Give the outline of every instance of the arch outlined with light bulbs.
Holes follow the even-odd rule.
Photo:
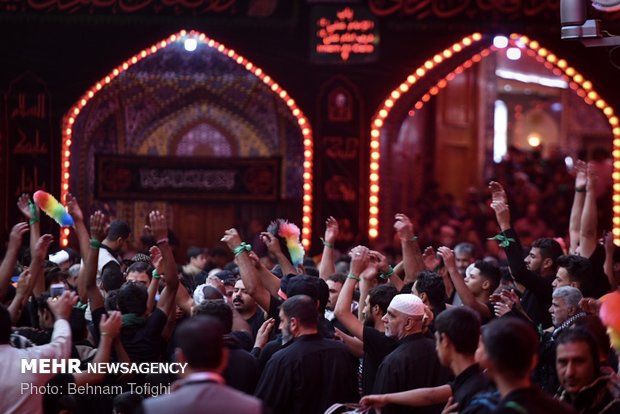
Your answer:
[[[379,209],[381,138],[384,133],[382,129],[398,100],[418,84],[441,64],[454,58],[459,54],[470,52],[475,48],[479,49],[426,90],[420,94],[408,115],[413,116],[434,96],[458,75],[499,49],[491,43],[487,46],[481,33],[473,33],[431,57],[414,71],[387,96],[371,120],[370,140],[368,234],[370,240],[376,239],[379,234]],[[592,87],[592,83],[587,80],[564,60],[542,47],[539,42],[522,35],[514,33],[509,36],[511,42],[518,42],[539,62],[566,81],[571,89],[589,105],[595,105],[606,118],[612,130],[613,182],[613,236],[615,244],[620,244],[620,123],[612,107],[607,104]]]
[[[256,76],[274,92],[287,106],[296,120],[301,132],[303,143],[303,189],[301,241],[305,248],[309,249],[311,237],[313,178],[312,170],[313,164],[313,140],[312,129],[308,120],[291,96],[267,74],[261,69],[232,49],[200,32],[182,30],[158,42],[153,45],[142,50],[118,66],[87,90],[62,118],[61,181],[60,196],[63,201],[69,189],[71,158],[71,147],[73,139],[73,126],[78,116],[92,98],[122,73],[143,59],[176,42],[183,42],[187,39],[194,39],[216,50],[234,61]],[[61,247],[67,246],[70,232],[68,228],[61,229],[60,240]]]

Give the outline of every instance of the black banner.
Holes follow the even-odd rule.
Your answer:
[[[277,200],[279,196],[280,178],[280,158],[201,158],[112,155],[97,155],[96,160],[96,198],[101,199],[157,200],[180,199],[187,200],[270,201]]]

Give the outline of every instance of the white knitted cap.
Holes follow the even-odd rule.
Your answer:
[[[394,296],[389,306],[390,307],[407,315],[414,316],[423,316],[425,313],[425,306],[420,298],[412,294],[399,294]]]

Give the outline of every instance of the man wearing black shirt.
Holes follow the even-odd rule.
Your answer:
[[[232,305],[239,313],[244,320],[249,324],[252,331],[252,339],[256,339],[256,334],[264,321],[265,321],[264,315],[262,311],[258,306],[255,300],[247,292],[243,280],[239,278],[235,283],[232,298]]]
[[[537,334],[530,324],[518,318],[503,317],[488,323],[482,333],[482,339],[486,353],[487,373],[497,386],[502,398],[494,413],[503,414],[515,414],[526,413],[530,414],[571,413],[575,412],[568,406],[554,399],[532,384],[530,376],[536,361],[539,340]]]
[[[417,296],[410,294],[399,294],[393,298],[386,314],[383,318],[385,325],[385,335],[398,339],[398,346],[383,361],[379,367],[375,382],[374,392],[379,394],[391,392],[396,392],[425,387],[433,387],[445,384],[448,379],[449,372],[441,366],[435,350],[434,341],[423,334],[425,319],[425,306]],[[409,412],[409,408],[398,405],[390,404],[384,408],[383,412],[388,414]],[[417,413],[437,413],[441,412],[441,406],[431,406],[419,409]]]
[[[436,404],[445,404],[450,397],[456,405],[455,409],[462,414],[482,414],[491,412],[488,405],[479,403],[481,399],[476,395],[482,392],[487,392],[491,389],[490,382],[475,361],[475,353],[477,348],[480,328],[480,318],[475,312],[466,307],[454,307],[441,313],[435,321],[435,330],[436,347],[439,359],[442,365],[449,368],[456,377],[451,383],[433,388],[422,388],[396,393],[365,396],[360,402],[363,406],[382,407],[387,404],[398,404],[412,406],[424,406]]]
[[[356,387],[356,371],[354,361],[343,344],[335,340],[322,338],[318,333],[317,323],[318,313],[315,301],[306,295],[296,295],[283,303],[280,312],[280,327],[286,345],[272,356],[260,378],[256,393],[275,414],[294,413],[313,413],[323,412],[333,404],[339,402],[352,402],[358,399]]]
[[[526,288],[522,298],[522,306],[527,314],[535,324],[547,328],[551,326],[551,319],[548,310],[551,305],[552,285],[556,275],[557,265],[556,261],[563,253],[562,249],[558,242],[550,238],[542,238],[534,241],[527,256],[523,259],[523,249],[516,233],[510,224],[510,211],[508,207],[506,195],[503,188],[499,183],[490,182],[493,200],[491,206],[494,210],[502,233],[496,237],[501,237],[500,242],[506,253],[511,273],[515,280]]]

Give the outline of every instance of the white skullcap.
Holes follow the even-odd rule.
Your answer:
[[[414,316],[423,316],[425,313],[425,306],[420,298],[412,294],[399,294],[394,296],[389,306],[394,309],[407,315]]]
[[[65,262],[70,258],[68,253],[64,250],[61,250],[57,252],[57,253],[49,255],[49,261],[50,261],[58,265],[59,265]]]
[[[471,273],[476,267],[474,262],[467,267],[465,271],[465,275],[466,277],[470,277]]]

